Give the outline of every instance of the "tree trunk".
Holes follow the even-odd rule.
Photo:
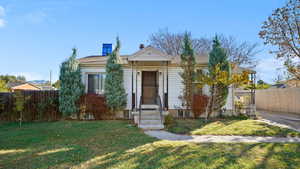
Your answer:
[[[206,121],[209,119],[211,114],[212,114],[213,110],[214,101],[215,93],[215,85],[212,85],[211,90],[211,97],[210,95],[209,99],[206,109]]]

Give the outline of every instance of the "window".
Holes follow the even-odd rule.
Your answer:
[[[99,94],[103,94],[104,92],[104,87],[105,79],[106,75],[102,73],[96,73],[98,74],[94,73],[96,74],[88,74],[87,88],[87,92],[90,93]]]

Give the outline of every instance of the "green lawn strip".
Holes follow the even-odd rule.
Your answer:
[[[0,128],[0,168],[71,168],[122,168],[126,169],[137,168],[149,169],[154,168],[256,168],[300,168],[300,144],[261,143],[259,144],[232,144],[210,143],[200,144],[180,142],[162,141],[152,138],[146,135],[139,129],[130,125],[127,121],[93,121],[89,122],[63,121],[62,122],[32,123],[26,123],[22,128],[18,128],[18,124],[3,124]]]
[[[227,119],[211,120],[206,123],[205,124],[205,120],[201,119],[176,120],[174,124],[170,126],[167,130],[174,133],[181,134],[204,135],[231,135],[252,136],[267,136],[284,137],[289,136],[296,137],[300,137],[300,133],[287,128],[284,128],[267,124],[256,120],[252,120],[232,118]]]

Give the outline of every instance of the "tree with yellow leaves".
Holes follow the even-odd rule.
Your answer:
[[[248,84],[249,82],[249,72],[245,71],[241,73],[232,73],[227,71],[222,70],[222,66],[221,64],[217,64],[217,65],[210,69],[211,70],[207,73],[203,73],[199,75],[198,75],[196,83],[197,83],[197,87],[201,88],[205,85],[211,86],[210,87],[210,94],[208,103],[206,109],[206,119],[208,119],[212,113],[214,109],[214,107],[218,104],[217,102],[219,94],[217,93],[216,86],[220,85],[227,86],[233,85],[238,86],[244,84]],[[233,67],[233,64],[229,66]]]

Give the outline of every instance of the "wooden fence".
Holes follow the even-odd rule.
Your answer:
[[[45,121],[57,120],[61,118],[61,114],[59,112],[58,107],[58,95],[59,97],[58,91],[21,91],[21,97],[23,97],[25,101],[24,102],[24,106],[23,115],[24,121],[47,120]],[[19,113],[15,111],[15,104],[16,100],[14,96],[17,94],[15,93],[0,93],[0,120],[3,120],[14,121],[20,118],[20,114]]]

